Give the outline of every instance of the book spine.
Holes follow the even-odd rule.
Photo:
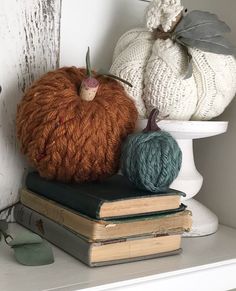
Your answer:
[[[96,219],[100,219],[100,214],[99,216],[101,206],[103,201],[98,199],[91,194],[85,193],[78,193],[75,188],[73,190],[63,183],[50,181],[42,178],[36,173],[32,172],[34,173],[29,173],[26,179],[26,187],[30,190],[47,198],[72,209],[88,216]]]
[[[20,200],[23,205],[30,208],[39,213],[59,224],[64,226],[72,230],[81,234],[82,235],[91,239],[96,239],[95,233],[95,228],[96,222],[92,220],[84,218],[83,216],[77,214],[77,213],[70,210],[44,197],[40,197],[40,196],[32,193],[27,190],[22,189],[21,191]]]
[[[15,207],[14,212],[15,220],[20,224],[41,236],[74,257],[78,259],[87,265],[91,266],[90,257],[90,250],[91,244],[65,228],[32,210],[26,207],[21,204],[19,204]]]

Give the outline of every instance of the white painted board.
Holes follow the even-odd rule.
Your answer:
[[[35,267],[28,267],[17,264],[13,256],[11,249],[2,242],[0,244],[0,291],[44,291],[48,290],[61,291],[74,291],[78,290],[89,291],[99,291],[103,290],[116,291],[146,291],[156,291],[160,290],[177,291],[221,291],[236,288],[236,248],[235,244],[236,238],[236,230],[221,225],[219,230],[215,235],[204,237],[183,239],[183,253],[180,255],[111,266],[92,268],[86,266],[57,248],[53,247],[55,258],[55,263],[50,265]],[[23,230],[20,226],[12,225],[10,228],[12,234]]]
[[[15,120],[17,104],[20,100],[27,87],[37,78],[45,72],[58,66],[59,38],[60,0],[43,1],[37,0],[23,0],[19,1],[15,0],[1,0],[0,17],[0,84],[2,88],[0,95],[0,210],[1,210],[11,205],[18,200],[18,190],[22,185],[24,173],[28,165],[20,154],[16,139],[15,126]]]
[[[85,57],[88,45],[91,49],[91,60],[93,68],[97,70],[101,69],[109,69],[111,63],[113,51],[116,43],[121,35],[128,30],[137,26],[142,26],[144,13],[147,3],[139,0],[88,0],[84,1],[80,0],[62,0],[61,30],[60,53],[60,66],[85,66]]]

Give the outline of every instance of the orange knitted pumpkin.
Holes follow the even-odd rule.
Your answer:
[[[110,78],[94,74],[99,83],[99,87],[96,95],[93,101],[88,101],[82,100],[79,91],[82,82],[86,77],[86,70],[71,67],[69,68],[62,68],[48,73],[36,82],[33,85],[24,96],[22,102],[19,104],[17,114],[17,136],[20,142],[22,152],[27,156],[30,162],[39,172],[42,177],[67,182],[77,182],[90,181],[102,179],[117,172],[119,166],[120,150],[121,143],[125,137],[134,130],[137,118],[137,111],[133,102],[126,94],[121,84]]]

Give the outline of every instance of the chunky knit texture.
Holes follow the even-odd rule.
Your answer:
[[[181,0],[153,0],[149,6],[147,10],[146,17],[147,28],[151,31],[152,31],[160,26],[162,27],[163,31],[168,32],[172,27],[173,22],[175,22],[177,17],[181,12],[184,8],[181,4]]]
[[[193,74],[191,78],[185,79],[187,68],[188,60],[186,52],[179,44],[175,43],[170,39],[164,40],[154,38],[155,32],[149,32],[158,26],[166,24],[166,16],[172,22],[174,16],[181,7],[180,1],[170,0],[154,0],[150,5],[147,12],[147,25],[148,29],[140,28],[134,29],[128,32],[121,37],[116,46],[111,71],[114,74],[130,81],[133,85],[132,90],[125,86],[127,91],[135,101],[140,117],[147,116],[154,107],[159,109],[161,116],[168,116],[169,119],[176,120],[209,120],[221,114],[233,99],[236,93],[236,60],[234,56],[227,56],[204,52],[196,49],[190,49],[190,52],[193,57]],[[172,7],[175,2],[178,8]],[[168,24],[165,30],[168,30]]]
[[[235,96],[236,92],[236,60],[234,56],[217,55],[217,54],[208,53],[195,49],[190,49],[190,52],[193,58],[193,74],[197,87],[197,93],[198,101],[196,109],[192,117],[193,120],[208,120],[213,118],[221,114],[229,104]]]
[[[115,173],[118,171],[119,165],[121,142],[134,130],[137,118],[137,111],[133,102],[126,94],[123,87],[116,81],[102,76],[97,76],[100,86],[94,100],[90,102],[82,100],[78,92],[82,81],[86,76],[85,69],[69,68],[63,68],[46,74],[32,86],[24,96],[22,102],[18,105],[17,120],[17,135],[20,142],[22,151],[28,158],[31,163],[39,172],[42,177],[68,182],[81,182],[102,179]]]
[[[129,95],[134,101],[139,113],[139,117],[146,117],[146,110],[143,97],[144,83],[144,73],[148,59],[150,58],[152,47],[152,34],[144,29],[139,29],[135,30],[132,30],[127,33],[120,39],[119,44],[116,48],[113,59],[113,64],[110,70],[114,75],[121,76],[124,80],[128,80],[134,87],[125,86],[126,91]]]
[[[136,187],[144,190],[148,190],[152,192],[159,192],[164,191],[167,189],[177,176],[180,170],[182,161],[182,153],[177,143],[169,133],[160,131],[155,132],[138,133],[128,136],[122,148],[121,165],[121,171]]]
[[[197,105],[197,90],[194,78],[184,79],[187,68],[187,57],[185,51],[180,46],[169,39],[165,40],[157,40],[153,45],[152,54],[146,65],[145,84],[143,92],[143,95],[148,115],[153,108],[158,108],[162,116],[168,116],[169,119],[184,120],[189,120],[194,113]]]

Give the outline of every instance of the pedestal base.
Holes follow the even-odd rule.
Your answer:
[[[192,230],[188,233],[184,233],[183,237],[196,237],[209,235],[215,233],[218,229],[218,219],[216,215],[211,211],[203,205],[194,199],[190,199],[183,202],[187,206],[187,209],[191,211],[193,216],[193,221]]]
[[[161,120],[158,124],[161,130],[169,132],[176,140],[182,152],[182,165],[178,176],[170,187],[174,189],[182,191],[186,193],[186,197],[182,200],[185,205],[187,205],[189,210],[192,211],[193,217],[193,224],[192,231],[183,235],[186,237],[194,237],[210,235],[216,232],[218,228],[218,220],[217,216],[204,206],[192,198],[199,192],[202,186],[203,178],[196,168],[194,160],[193,149],[193,140],[196,139],[209,137],[218,135],[227,132],[228,122],[216,121],[187,121]],[[147,120],[139,120],[136,129],[139,132],[143,130],[147,124]]]

